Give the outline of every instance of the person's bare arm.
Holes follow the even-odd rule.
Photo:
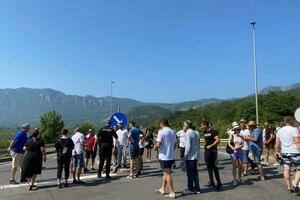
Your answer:
[[[297,137],[293,137],[296,144],[299,150],[300,150],[300,137],[298,135]]]
[[[230,133],[230,135],[227,142],[228,146],[233,150],[237,150],[236,149],[235,147],[231,145],[232,137],[233,137]]]

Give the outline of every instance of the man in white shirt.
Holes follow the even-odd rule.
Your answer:
[[[79,128],[77,127],[75,130],[75,134],[73,135],[71,139],[73,140],[74,144],[74,148],[72,152],[73,160],[73,183],[76,184],[84,184],[84,182],[80,180],[81,172],[84,165],[84,155],[83,157],[84,149],[83,143],[84,141],[84,135],[81,133]],[[76,178],[76,170],[78,166],[77,179]]]
[[[249,175],[248,174],[249,163],[251,166],[251,170],[252,170],[256,167],[255,163],[249,158],[250,147],[249,149],[249,141],[244,140],[244,144],[242,149],[243,153],[243,158],[244,170],[243,175],[245,176]],[[248,130],[246,124],[247,124],[247,120],[243,119],[240,120],[240,125],[241,129],[240,134],[241,137],[246,137],[251,135],[250,131]]]
[[[176,133],[178,140],[179,146],[178,144],[180,151],[180,159],[183,160],[184,156],[185,149],[186,135],[184,130],[181,130]]]
[[[160,189],[156,190],[156,192],[161,194],[165,194],[165,189],[166,185],[168,185],[170,193],[164,197],[175,198],[176,198],[176,195],[174,191],[173,183],[171,175],[171,170],[173,162],[174,164],[175,158],[174,151],[176,143],[176,135],[175,133],[169,126],[168,120],[164,119],[160,120],[160,125],[161,129],[158,133],[157,140],[155,147],[159,152],[159,159],[161,167],[163,171],[163,181],[162,185]]]
[[[116,143],[117,145],[118,154],[117,163],[118,164],[117,168],[121,168],[119,167],[125,168],[126,166],[126,149],[128,145],[128,130],[123,127],[123,122],[119,123],[119,130],[117,130],[118,139]]]
[[[279,149],[281,146],[281,156],[283,160],[284,164],[284,178],[286,182],[289,191],[292,193],[294,192],[299,193],[299,189],[298,186],[300,178],[300,140],[299,133],[297,129],[298,128],[293,127],[293,121],[292,117],[286,117],[284,118],[285,126],[278,130],[277,136],[276,139],[276,145],[275,147],[276,151],[275,156],[279,158],[280,156]],[[291,168],[292,165],[294,165],[297,171],[296,172],[293,184],[291,184],[290,176]]]

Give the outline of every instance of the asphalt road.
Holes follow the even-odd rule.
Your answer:
[[[96,172],[92,172],[88,174],[84,174],[82,179],[87,183],[81,186],[74,185],[70,188],[56,189],[56,159],[55,155],[50,155],[47,162],[45,164],[46,168],[38,178],[39,191],[27,191],[27,184],[22,184],[16,187],[12,187],[8,184],[10,169],[10,162],[0,164],[0,200],[43,200],[56,199],[54,200],[78,199],[93,200],[97,199],[114,200],[140,199],[144,200],[149,199],[165,199],[162,195],[157,194],[153,191],[159,188],[162,180],[162,174],[157,161],[150,163],[145,163],[145,173],[139,179],[127,179],[125,174],[112,174],[112,181],[108,182],[103,179],[96,179]],[[257,175],[250,175],[243,178],[246,182],[242,185],[236,186],[232,186],[231,163],[226,153],[219,152],[219,165],[221,177],[223,183],[223,187],[222,191],[218,192],[206,187],[208,180],[208,175],[203,160],[200,161],[201,165],[199,170],[201,194],[185,196],[180,193],[186,186],[186,174],[179,169],[174,169],[173,177],[174,185],[178,198],[183,199],[217,199],[232,200],[236,199],[249,200],[257,199],[261,200],[278,199],[298,199],[300,198],[288,193],[282,177],[282,167],[270,167],[266,168],[268,180],[264,182],[256,181]]]

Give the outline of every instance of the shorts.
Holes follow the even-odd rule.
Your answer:
[[[261,150],[260,150],[256,148],[253,148],[251,149],[254,160],[254,161],[256,164],[260,164],[261,162],[261,154],[262,154]]]
[[[270,144],[265,144],[265,149],[270,150],[270,149],[274,150],[275,144],[276,143],[268,143]]]
[[[12,163],[12,168],[22,168],[22,166],[24,158],[24,154],[22,154],[11,151]]]
[[[160,161],[160,165],[162,169],[171,169],[173,164],[174,164],[175,161],[173,160],[160,160],[159,163]]]
[[[86,151],[86,158],[89,159],[91,158],[94,159],[96,158],[96,151]]]
[[[239,149],[239,150],[231,154],[230,153],[230,158],[234,160],[242,160],[243,158],[243,153],[242,149]]]
[[[139,148],[139,156],[141,156],[142,157],[144,153],[144,148]]]
[[[290,167],[293,165],[294,165],[297,170],[300,170],[300,154],[298,153],[283,153],[282,156],[283,162],[285,166]]]
[[[83,153],[81,154],[73,155],[73,163],[74,167],[78,167],[76,166],[80,167],[83,167],[84,161],[83,157]]]
[[[139,147],[130,146],[129,149],[130,159],[137,159],[139,156]]]
[[[243,156],[242,162],[243,161],[245,163],[249,163],[249,154],[250,150],[242,150]]]

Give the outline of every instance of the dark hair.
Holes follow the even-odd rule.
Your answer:
[[[32,133],[32,137],[37,137],[40,133],[38,129],[39,128],[35,128]]]
[[[68,129],[64,128],[61,130],[61,134],[63,135],[67,135],[68,133]]]
[[[201,123],[202,124],[208,127],[209,127],[209,122],[206,120],[202,120]]]
[[[164,126],[169,126],[169,123],[167,119],[163,118],[160,120],[160,123]]]
[[[132,121],[129,123],[133,126],[136,126],[136,123],[133,121]]]
[[[184,125],[188,128],[192,128],[193,126],[192,122],[189,120],[188,120],[184,122]]]

